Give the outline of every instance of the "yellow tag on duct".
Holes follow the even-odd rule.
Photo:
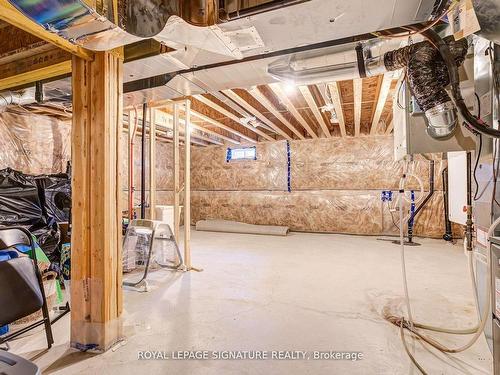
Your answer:
[[[450,21],[454,36],[455,40],[457,40],[472,34],[480,30],[480,26],[476,15],[473,6],[472,0],[461,0],[456,8],[451,12],[450,17]]]

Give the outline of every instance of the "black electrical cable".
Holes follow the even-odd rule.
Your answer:
[[[448,46],[438,34],[433,29],[428,29],[422,32],[422,35],[439,50],[441,56],[447,68],[451,87],[452,96],[454,100],[455,104],[463,118],[466,120],[467,126],[472,132],[479,133],[492,138],[500,138],[500,131],[489,126],[481,120],[472,115],[469,111],[461,94],[459,83],[459,76],[457,67],[453,57]]]

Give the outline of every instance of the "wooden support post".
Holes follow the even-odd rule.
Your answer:
[[[136,120],[137,122],[137,115],[135,107],[129,114],[128,119],[129,119],[128,128],[128,149],[129,153],[128,158],[128,212],[129,220],[132,220],[134,217],[134,179],[133,175],[134,171],[134,142],[135,134],[137,127]]]
[[[150,209],[150,219],[155,221],[156,215],[156,109],[149,107],[150,114],[149,119],[150,117],[149,150],[149,187]]]
[[[174,235],[177,242],[179,242],[180,236],[180,169],[180,164],[179,141],[179,104],[174,102],[173,129],[173,143],[174,145],[173,150],[174,172]]]
[[[184,144],[185,158],[184,178],[185,182],[184,187],[184,263],[188,271],[191,269],[191,260],[190,243],[191,229],[190,225],[191,217],[191,209],[190,205],[191,197],[191,186],[190,181],[191,170],[190,166],[191,162],[191,144],[190,139],[191,127],[190,125],[191,121],[190,117],[191,113],[191,104],[190,100],[185,100],[185,140]]]
[[[72,215],[73,221],[72,239],[71,328],[71,346],[82,350],[105,351],[122,338],[122,271],[121,248],[120,173],[121,156],[120,149],[120,135],[122,131],[122,58],[113,52],[97,52],[93,61],[87,61],[78,57],[73,57],[72,64],[73,109],[72,128],[72,160],[73,164],[72,183]]]

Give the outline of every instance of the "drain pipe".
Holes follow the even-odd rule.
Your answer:
[[[447,167],[443,169],[442,174],[443,195],[444,205],[444,211],[445,229],[445,233],[442,238],[446,241],[452,241],[453,239],[451,223],[449,219],[449,205],[448,198],[449,192],[448,173],[448,169]]]
[[[145,203],[146,201],[145,196],[146,174],[145,166],[146,150],[146,125],[147,107],[147,103],[143,103],[142,122],[142,128],[141,151],[141,201],[140,205],[141,209],[141,219],[145,219]]]
[[[421,210],[427,203],[430,199],[434,193],[434,176],[435,162],[431,159],[429,162],[429,192],[422,202],[416,209],[414,213],[408,220],[408,242],[412,244],[413,234],[413,224],[410,231],[410,223],[414,222],[415,218]]]

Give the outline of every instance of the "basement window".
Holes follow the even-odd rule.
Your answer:
[[[228,162],[236,160],[255,160],[257,159],[256,154],[256,148],[254,145],[253,147],[239,148],[227,148],[226,155],[226,161]]]

